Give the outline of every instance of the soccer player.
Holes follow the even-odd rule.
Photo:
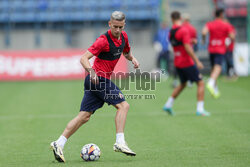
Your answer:
[[[190,15],[188,13],[184,13],[182,17],[183,19],[183,23],[182,25],[186,28],[187,28],[190,34],[191,42],[193,45],[194,47],[197,43],[197,32],[195,28],[190,22]]]
[[[209,32],[209,44],[208,48],[210,56],[210,61],[212,68],[210,75],[210,77],[206,86],[209,91],[214,98],[219,98],[220,94],[216,81],[220,74],[222,70],[221,66],[226,52],[226,46],[225,41],[228,36],[233,40],[234,40],[234,34],[228,23],[227,23],[223,20],[224,18],[224,10],[222,9],[217,9],[215,13],[215,20],[209,22],[204,26],[202,31],[203,43],[205,43],[206,36]]]
[[[202,75],[200,73],[197,68],[202,69],[203,65],[196,56],[191,45],[191,40],[190,35],[188,31],[182,24],[181,15],[178,11],[175,11],[171,13],[171,17],[173,25],[171,30],[170,31],[170,41],[173,47],[174,51],[174,64],[176,68],[176,70],[180,79],[180,85],[175,88],[172,94],[168,99],[166,103],[163,108],[165,111],[172,115],[174,114],[172,108],[174,101],[183,90],[186,86],[187,81],[189,80],[192,82],[196,82],[197,86],[197,106],[196,115],[201,116],[209,116],[210,114],[209,112],[205,111],[204,106],[204,83],[202,79]]]
[[[163,22],[162,24],[161,22],[161,26],[158,30],[155,36],[155,39],[154,46],[159,53],[158,52],[157,64],[157,68],[162,69],[160,70],[165,70],[168,75],[169,71],[169,59],[170,55],[169,44],[169,32],[170,28],[168,27],[166,22]]]
[[[127,59],[133,63],[134,68],[138,68],[139,64],[136,58],[132,54],[130,50],[130,46],[126,32],[124,31],[125,21],[125,14],[119,11],[116,11],[111,14],[109,25],[110,29],[104,34],[100,36],[84,54],[80,61],[84,69],[89,73],[85,79],[84,88],[85,86],[84,93],[85,91],[82,101],[79,114],[72,120],[68,123],[65,129],[60,137],[55,141],[51,143],[51,147],[53,151],[56,160],[60,162],[65,162],[63,151],[64,146],[68,138],[75,133],[77,129],[87,122],[95,111],[103,106],[104,102],[113,105],[117,110],[115,119],[116,133],[116,141],[113,147],[114,151],[123,153],[127,155],[133,156],[137,155],[127,145],[125,141],[124,132],[125,124],[127,115],[129,108],[129,104],[125,100],[123,95],[119,88],[109,79],[122,53],[125,57]],[[89,60],[89,59],[96,55],[96,57],[92,68],[89,61]]]

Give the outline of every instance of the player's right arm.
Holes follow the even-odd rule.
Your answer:
[[[180,34],[181,32],[181,40],[183,44],[184,48],[187,53],[194,61],[199,69],[203,69],[204,67],[203,65],[196,56],[192,47],[190,44],[191,38],[188,30],[186,29],[181,29],[180,32],[181,30]]]
[[[83,54],[83,55],[80,60],[80,62],[83,67],[90,75],[91,82],[94,84],[99,84],[99,79],[97,75],[91,66],[89,60],[90,59],[94,56],[91,52],[87,51]]]
[[[232,26],[231,28],[229,25],[229,34],[228,35],[231,40],[234,41],[235,39],[236,34]]]

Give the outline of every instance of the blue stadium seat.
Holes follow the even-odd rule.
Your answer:
[[[127,13],[128,19],[135,20],[153,20],[158,19],[159,16],[158,11],[159,10],[155,10],[150,8],[141,8],[143,9],[131,10],[127,11]]]
[[[26,4],[28,8],[33,9],[31,8],[36,9],[40,11],[44,11],[48,9],[49,8],[49,4],[48,4],[47,0],[41,0],[37,1],[30,0],[26,1]]]
[[[22,11],[12,11],[14,12],[10,13],[10,21],[13,22],[35,22],[36,18],[35,12],[29,11],[24,12]]]
[[[111,2],[112,9],[113,8],[117,9],[121,8],[122,4],[121,0],[110,0]]]
[[[62,12],[59,10],[55,10],[53,11],[49,11],[47,16],[47,20],[53,22],[65,21],[63,19],[63,17]]]
[[[10,8],[10,4],[8,0],[0,0],[0,13],[2,13],[7,12]]]
[[[13,1],[9,1],[9,2],[11,9],[12,10],[16,11],[20,11],[24,9],[23,8],[22,1],[20,0],[11,0]]]
[[[115,10],[120,10],[125,11],[128,19],[137,20],[157,19],[158,15],[160,0],[0,0],[0,19],[1,21],[10,19],[12,21],[21,22],[44,21],[42,22],[51,21],[104,21],[109,19],[111,12]]]
[[[48,8],[52,10],[58,9],[61,8],[61,1],[59,0],[52,0],[48,1]]]
[[[84,20],[84,16],[82,11],[75,11],[70,13],[69,13],[71,21],[83,21]]]
[[[90,10],[87,10],[83,11],[83,19],[87,21],[95,21],[97,16],[98,11]]]
[[[110,10],[102,10],[100,11],[99,11],[97,16],[97,20],[106,21],[108,21],[110,18],[111,13]]]
[[[150,1],[150,5],[153,7],[158,7],[156,8],[160,7],[160,0],[148,0]]]
[[[46,12],[38,12],[37,15],[37,21],[42,22],[46,22],[47,21],[49,16],[47,15],[50,13]]]
[[[74,1],[68,0],[63,0],[61,3],[61,8],[64,10],[73,10],[74,6]]]
[[[0,12],[0,22],[8,22],[9,20],[9,14],[8,13]]]
[[[95,7],[102,9],[106,9],[111,8],[112,4],[112,1],[105,0],[101,0],[103,1],[95,2],[93,6],[97,6]]]
[[[19,22],[23,21],[22,18],[23,20],[23,15],[19,12],[12,12],[11,14],[10,12],[10,17],[9,17],[11,22]]]

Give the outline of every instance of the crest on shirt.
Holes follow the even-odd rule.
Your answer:
[[[121,93],[119,93],[120,100],[121,99],[125,98],[123,97],[125,96]]]

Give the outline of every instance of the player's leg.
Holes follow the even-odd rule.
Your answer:
[[[66,145],[67,140],[71,135],[75,133],[76,130],[89,120],[92,113],[93,112],[88,112],[82,111],[73,119],[68,123],[65,129],[62,134],[58,139],[57,141],[53,141],[51,144],[51,148],[54,154],[55,158],[58,162],[65,162],[65,159],[63,154],[63,150],[65,143]]]
[[[176,68],[176,71],[179,77],[181,84],[174,88],[174,89],[171,96],[169,97],[164,106],[163,109],[165,111],[171,115],[174,115],[174,113],[172,109],[172,107],[176,98],[179,96],[182,91],[186,86],[187,79],[183,70],[183,69]]]
[[[62,136],[66,137],[67,139],[73,134],[74,134],[76,130],[89,120],[93,112],[91,112],[81,111],[77,116],[68,123],[65,129],[62,134]]]
[[[234,69],[233,54],[233,52],[231,51],[229,51],[226,56],[227,62],[227,68],[228,66],[227,71],[228,77],[230,77],[230,79],[237,79],[237,77],[236,73]]]
[[[172,97],[175,99],[178,97],[185,87],[186,87],[187,83],[185,82],[186,83],[181,83],[180,85],[175,88],[171,96]]]
[[[205,81],[201,80],[197,82],[197,100],[200,101],[204,101],[204,82]]]
[[[212,67],[212,69],[209,80],[208,81],[207,86],[206,86],[211,94],[214,98],[218,98],[220,96],[219,89],[217,92],[216,88],[215,88],[217,84],[216,83],[217,79],[219,76],[222,70],[221,64],[222,66],[223,56],[225,55],[217,54],[211,54],[210,56],[210,60]]]
[[[221,65],[215,64],[213,68],[212,72],[210,76],[210,78],[208,82],[207,87],[209,91],[214,98],[219,98],[220,94],[217,84],[217,79],[219,76],[222,70]]]
[[[76,132],[79,127],[80,127],[89,120],[92,114],[99,108],[103,106],[104,102],[98,98],[94,92],[89,90],[90,86],[89,77],[88,75],[85,79],[85,84],[84,97],[83,97],[81,105],[79,114],[73,119],[68,123],[65,129],[62,134],[58,139],[59,140],[54,141],[51,143],[51,147],[52,149],[56,160],[60,162],[65,162],[65,159],[63,154],[63,150],[64,146],[66,143],[68,138]]]
[[[202,115],[206,116],[210,114],[209,113],[205,111],[204,106],[204,81],[202,79],[202,75],[199,71],[197,67],[195,65],[185,68],[185,73],[184,73],[187,79],[192,82],[196,82],[197,86],[197,107],[196,114],[198,115]]]
[[[128,111],[129,109],[129,104],[125,101],[124,101],[118,104],[114,105],[116,107],[117,111],[115,119],[116,131],[116,142],[113,147],[114,151],[119,152],[121,152],[127,155],[134,156],[137,154],[129,148],[125,141],[124,132],[125,125]]]
[[[124,132],[125,125],[128,111],[129,109],[129,104],[126,102],[124,97],[122,93],[118,87],[110,80],[102,77],[100,77],[98,81],[104,83],[100,85],[100,90],[106,90],[104,91],[100,91],[96,92],[96,95],[105,102],[109,104],[109,105],[113,105],[117,110],[116,117],[115,116],[116,136],[116,142],[113,147],[114,151],[119,152],[121,152],[127,155],[134,156],[137,154],[131,150],[127,145],[125,141]]]
[[[125,101],[122,102],[118,104],[114,105],[117,110],[115,118],[116,132],[117,133],[124,133],[124,131],[127,115],[129,108],[129,104]],[[126,141],[122,141],[120,142],[124,142]]]
[[[212,70],[210,77],[211,78],[216,81],[220,74],[222,70],[222,69],[221,65],[217,64],[215,64]]]
[[[230,61],[230,51],[227,51],[225,55],[225,59],[226,69],[226,73],[229,78],[230,76],[230,72],[229,74],[231,66]]]
[[[211,114],[205,110],[204,107],[204,85],[205,85],[203,80],[198,80],[200,81],[196,82],[197,84],[197,108],[196,115],[201,116],[208,116]]]
[[[176,87],[172,93],[172,94],[168,99],[163,108],[163,110],[167,112],[168,114],[173,115],[174,115],[174,112],[172,108],[175,100],[180,94],[185,87],[186,87],[186,83],[182,83]]]

